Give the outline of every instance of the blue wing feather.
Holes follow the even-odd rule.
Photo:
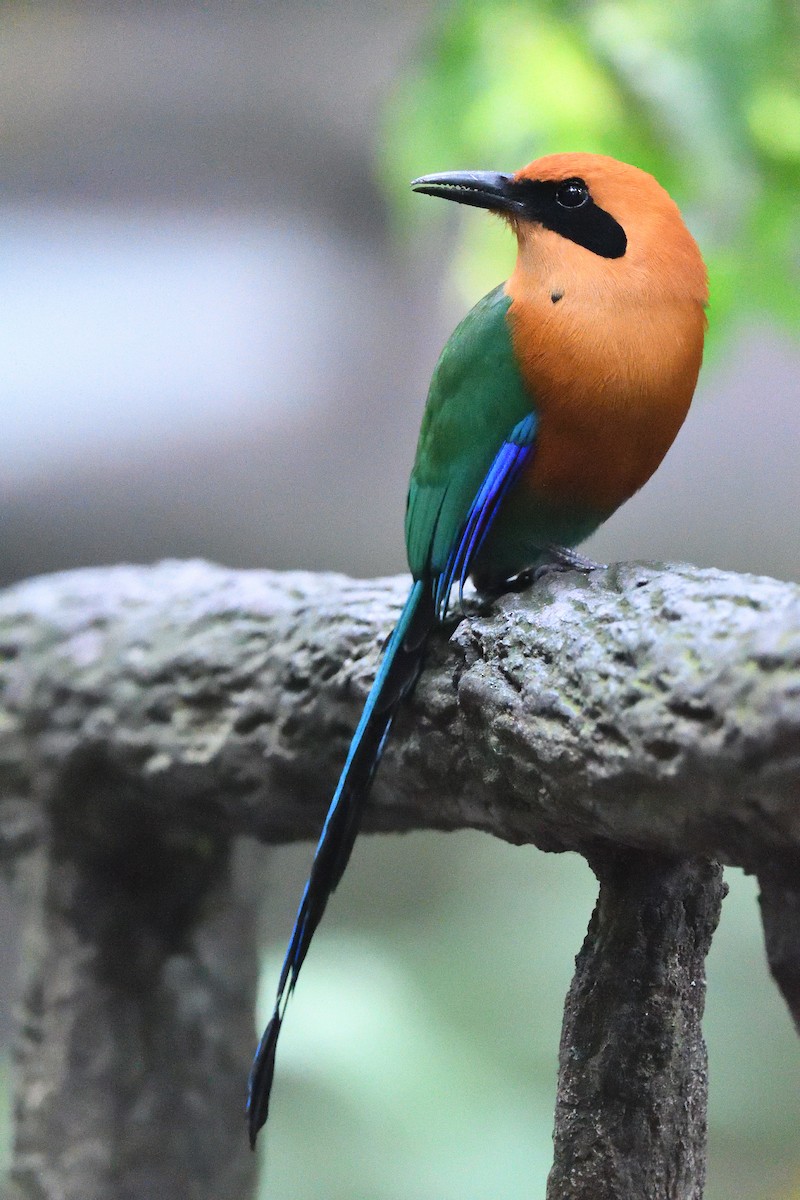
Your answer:
[[[441,620],[446,617],[451,589],[458,581],[460,597],[466,580],[508,492],[518,478],[522,469],[534,453],[537,422],[536,414],[532,412],[516,424],[498,451],[471,505],[456,542],[450,552],[442,572],[437,581],[435,599],[437,619]]]

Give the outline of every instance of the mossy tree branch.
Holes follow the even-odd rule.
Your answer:
[[[230,841],[243,833],[271,842],[315,837],[386,635],[404,597],[405,580],[357,582],[337,576],[228,571],[201,563],[91,570],[29,581],[0,596],[0,848],[8,860],[37,845],[40,883],[20,1054],[17,1182],[26,1196],[133,1196],[144,1177],[176,1197],[244,1193],[251,1171],[231,1105],[246,1068],[255,955],[249,915],[238,912],[228,881]],[[508,840],[584,852],[602,879],[589,979],[638,944],[647,965],[633,1008],[669,995],[686,1018],[685,1031],[643,1082],[678,1095],[692,1072],[702,1071],[698,1002],[689,1013],[683,985],[702,985],[702,962],[720,898],[695,860],[718,858],[759,874],[773,971],[798,1019],[800,801],[800,588],[771,580],[689,568],[632,564],[591,572],[546,575],[532,590],[472,611],[434,637],[424,677],[393,731],[364,825],[373,830],[480,828]],[[641,900],[657,918],[624,949],[614,911],[631,882],[651,875],[662,880],[664,904]],[[569,1122],[605,1093],[579,1096],[563,1071],[555,1144],[570,1157]],[[692,1179],[695,1190],[664,1190],[663,1196],[700,1196],[703,1183],[676,1139],[672,1178]],[[566,1039],[587,1028],[577,976],[567,1011]],[[692,1128],[704,1130],[704,1091],[693,1090]],[[698,894],[680,916],[675,878]],[[65,1118],[64,1095],[87,1097],[81,1113]],[[558,1156],[548,1195],[559,1200],[584,1194],[555,1184]],[[658,971],[669,944],[678,975]],[[81,1031],[90,1018],[103,1035],[87,1043]],[[209,1121],[221,1132],[212,1146]]]

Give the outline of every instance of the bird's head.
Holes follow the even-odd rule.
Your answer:
[[[426,175],[411,183],[415,191],[490,210],[508,220],[517,235],[519,250],[517,272],[529,273],[533,277],[556,270],[573,274],[587,282],[631,291],[678,290],[705,305],[707,298],[706,271],[696,244],[685,226],[676,203],[653,177],[642,170],[603,155],[568,153],[541,157],[513,174],[469,171]]]

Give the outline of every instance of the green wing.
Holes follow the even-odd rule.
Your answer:
[[[415,578],[443,575],[451,562],[474,504],[501,448],[521,421],[531,417],[534,402],[525,387],[515,360],[506,314],[511,302],[502,285],[483,298],[466,316],[446,344],[432,377],[409,488],[406,519],[406,540],[409,565]]]

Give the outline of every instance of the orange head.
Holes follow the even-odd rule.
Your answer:
[[[681,297],[703,306],[707,301],[706,271],[696,243],[684,224],[677,205],[649,173],[606,156],[583,153],[566,153],[542,157],[511,175],[487,172],[455,172],[423,177],[412,184],[415,190],[494,211],[509,220],[518,238],[519,256],[516,272],[518,286],[553,276],[596,299],[618,291],[620,299],[657,301],[659,297]]]

